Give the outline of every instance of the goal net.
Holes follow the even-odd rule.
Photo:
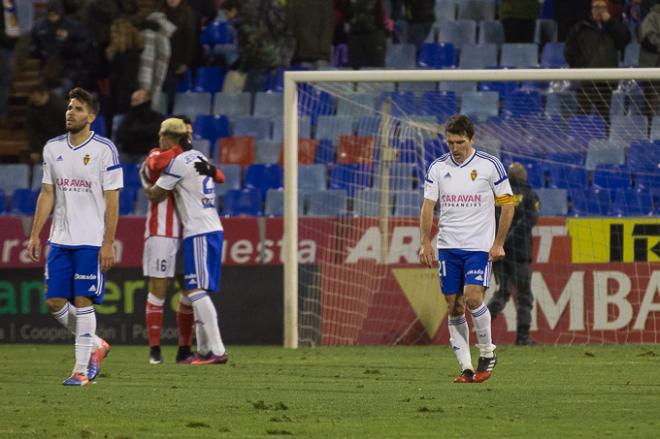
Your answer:
[[[444,123],[450,115],[467,114],[476,125],[475,147],[499,158],[506,168],[515,161],[525,165],[529,182],[540,198],[540,217],[533,231],[532,283],[533,301],[531,336],[542,343],[660,342],[660,226],[658,203],[660,192],[660,117],[654,79],[660,77],[660,69],[595,70],[360,71],[286,72],[285,90],[285,345],[414,344],[447,343],[447,308],[440,292],[436,269],[427,269],[418,264],[419,235],[418,224],[426,169],[430,163],[448,150],[444,140]],[[495,343],[509,343],[516,338],[515,290],[511,301],[493,323]],[[316,253],[297,251],[301,242],[315,242]],[[492,279],[486,300],[499,288],[496,279]]]

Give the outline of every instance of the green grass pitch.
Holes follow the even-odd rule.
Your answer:
[[[311,348],[288,350],[276,347],[230,347],[230,363],[223,366],[185,366],[173,364],[175,348],[164,348],[165,365],[148,365],[146,347],[114,346],[96,383],[79,389],[60,385],[72,368],[73,346],[1,345],[0,350],[0,438],[270,438],[275,437],[346,438],[658,438],[660,422],[660,349],[655,345],[543,347],[499,347],[499,361],[493,377],[485,383],[461,385],[451,383],[458,370],[454,356],[447,346]]]

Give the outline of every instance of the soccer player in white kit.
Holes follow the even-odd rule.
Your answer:
[[[505,257],[503,246],[514,214],[513,194],[505,169],[496,157],[474,149],[474,127],[470,119],[462,115],[455,115],[448,120],[445,127],[446,140],[450,150],[431,164],[425,177],[424,200],[420,215],[420,262],[429,267],[433,267],[435,250],[431,246],[434,205],[439,202],[440,206],[437,243],[438,269],[442,292],[448,304],[450,344],[460,364],[463,373],[453,381],[459,383],[482,382],[489,378],[496,363],[495,346],[492,341],[490,312],[483,301],[485,290],[489,285],[491,273],[491,261]],[[475,372],[472,364],[469,342],[469,330],[465,314],[465,306],[471,313],[480,352],[478,366]],[[496,201],[502,208],[496,235],[495,206]]]
[[[197,345],[197,352],[191,364],[225,364],[228,358],[220,333],[216,309],[208,293],[218,291],[220,283],[220,269],[224,232],[215,207],[215,181],[210,175],[200,175],[197,169],[200,163],[205,163],[210,169],[210,174],[215,174],[215,167],[209,164],[203,154],[195,150],[188,150],[175,157],[153,186],[143,180],[150,201],[159,201],[164,199],[173,191],[178,215],[183,226],[184,294],[192,304],[198,330]],[[178,123],[183,125],[182,121],[173,118],[164,121],[163,125],[174,126]]]
[[[66,128],[69,133],[49,140],[43,148],[43,180],[27,248],[28,254],[33,261],[38,261],[41,253],[40,233],[49,215],[53,211],[45,273],[46,305],[56,319],[75,334],[75,365],[72,375],[64,381],[64,385],[83,386],[98,376],[101,361],[109,353],[109,345],[96,335],[96,319],[94,305],[102,303],[104,295],[104,274],[115,263],[114,242],[119,213],[119,191],[123,186],[123,175],[116,148],[111,141],[92,132],[90,126],[98,111],[98,105],[93,95],[79,87],[69,92],[69,102],[66,113]]]

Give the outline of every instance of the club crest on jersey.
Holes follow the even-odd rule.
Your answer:
[[[474,181],[475,181],[477,177],[477,171],[473,169],[470,174],[470,176],[473,182]]]
[[[90,159],[90,158],[89,154],[87,154],[83,157],[83,161],[84,165],[87,165],[89,163]]]

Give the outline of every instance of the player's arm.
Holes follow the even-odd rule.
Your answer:
[[[147,196],[150,201],[156,202],[160,202],[166,199],[170,191],[165,189],[155,184],[151,185],[148,185],[145,189]]]
[[[41,252],[41,243],[39,238],[41,231],[53,208],[55,199],[54,186],[51,184],[42,183],[42,187],[37,200],[36,208],[29,239],[27,247],[28,256],[35,262],[39,260]]]
[[[514,205],[513,196],[506,194],[508,195],[497,196],[497,202],[501,207],[501,211],[498,224],[496,237],[492,246],[489,252],[489,260],[497,260],[505,257],[504,244],[513,219],[515,207]]]
[[[433,223],[434,209],[435,209],[436,201],[425,198],[420,213],[420,245],[419,256],[420,262],[428,267],[432,267],[434,262],[434,251],[431,240],[431,235]]]
[[[146,167],[151,171],[155,171],[159,172],[166,168],[174,158],[182,152],[183,152],[182,148],[178,144],[176,146],[166,151],[162,151],[157,154],[151,154],[147,157],[146,162]]]
[[[115,259],[114,244],[119,215],[119,189],[117,189],[104,191],[105,211],[104,224],[105,222],[104,234],[102,244],[99,255],[101,266],[101,270],[104,272],[109,270],[115,263]]]
[[[143,180],[142,183],[148,198],[154,202],[160,202],[166,199],[170,193],[181,179],[183,174],[186,170],[181,162],[175,158],[170,163],[168,167],[164,169],[161,175],[153,185],[147,181]]]
[[[200,161],[195,162],[194,165],[196,170],[200,175],[212,177],[215,183],[224,183],[225,179],[224,173],[217,167],[210,163],[202,157],[198,157]]]

